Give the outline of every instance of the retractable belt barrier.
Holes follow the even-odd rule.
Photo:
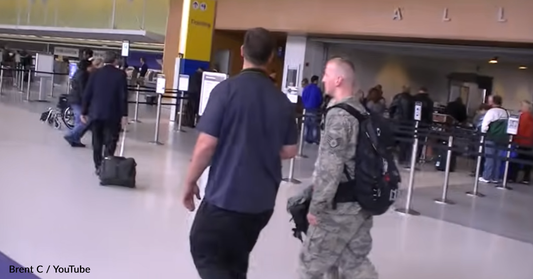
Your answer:
[[[154,104],[151,102],[140,102],[140,94],[147,96],[152,96],[157,98],[156,121],[154,136],[153,140],[149,142],[158,145],[163,145],[159,140],[159,135],[161,115],[161,106],[177,106],[179,102],[179,110],[177,110],[178,116],[178,121],[176,129],[177,132],[183,132],[182,126],[183,124],[184,104],[184,100],[189,100],[188,96],[185,96],[185,92],[176,90],[168,89],[164,90],[164,94],[160,94],[156,93],[156,89],[148,87],[142,87],[138,85],[134,87],[128,87],[128,91],[135,91],[135,101],[127,101],[131,104],[135,104],[134,114],[134,118],[129,123],[142,123],[139,119],[139,104]],[[163,103],[162,100],[163,98],[172,99],[178,100],[174,103]],[[163,96],[166,94],[176,94],[176,96],[170,95]]]
[[[405,206],[395,209],[400,213],[408,215],[419,215],[420,213],[412,209],[412,202],[417,164],[424,154],[420,154],[420,148],[430,148],[445,158],[441,165],[444,175],[441,195],[434,200],[436,204],[449,206],[456,203],[448,198],[450,175],[454,157],[462,157],[474,159],[475,165],[475,172],[472,190],[465,193],[471,197],[486,197],[480,191],[479,178],[483,160],[497,160],[503,163],[503,178],[500,184],[495,185],[497,189],[508,190],[513,189],[506,184],[510,169],[516,165],[522,165],[533,166],[533,160],[522,159],[526,157],[533,158],[533,146],[520,146],[516,143],[522,139],[516,135],[517,123],[507,125],[510,127],[514,126],[516,131],[507,130],[507,134],[499,138],[482,133],[473,127],[434,123],[429,124],[420,121],[421,111],[420,104],[416,104],[415,109],[414,121],[399,121],[390,119],[390,124],[395,134],[395,142],[412,145],[409,169],[410,173],[406,190]],[[300,127],[298,154],[299,159],[308,157],[303,155],[304,135],[306,127],[304,118],[309,117],[304,109],[302,114],[297,116],[296,120]],[[289,175],[283,180],[299,185],[300,181],[294,178],[295,159],[291,159],[289,167]],[[486,145],[493,149],[489,154],[485,149]],[[322,114],[312,116],[323,120]],[[519,120],[513,120],[509,117],[509,123]],[[533,140],[527,137],[529,141]]]
[[[68,73],[47,72],[37,71],[32,67],[27,68],[20,65],[13,67],[4,66],[2,65],[0,69],[0,95],[5,95],[4,88],[6,84],[6,80],[11,79],[12,81],[10,85],[22,94],[26,93],[24,101],[29,102],[50,102],[45,98],[49,97],[53,98],[55,86],[54,81],[54,76],[68,76]],[[39,80],[39,94],[37,99],[31,99],[31,83],[38,78]],[[45,97],[44,89],[45,91],[45,83],[48,79],[50,82],[49,95]],[[67,95],[70,88],[70,79],[67,78]]]

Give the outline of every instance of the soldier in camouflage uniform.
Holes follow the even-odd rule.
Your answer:
[[[347,112],[339,108],[333,108],[326,114],[325,125],[313,176],[313,191],[311,203],[307,219],[310,224],[300,257],[299,273],[301,279],[343,278],[350,279],[377,279],[378,275],[373,265],[367,258],[372,246],[372,239],[370,233],[373,223],[372,216],[361,210],[359,203],[338,203],[334,209],[333,202],[339,183],[347,179],[343,172],[345,164],[352,178],[355,170],[354,162],[350,159],[355,156],[359,126],[358,121]],[[345,102],[364,113],[364,108],[354,95],[355,75],[353,64],[343,59],[334,58],[327,63],[323,79],[326,93],[333,98],[328,107],[341,102]]]

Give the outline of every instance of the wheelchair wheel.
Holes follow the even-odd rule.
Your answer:
[[[69,107],[67,107],[63,112],[61,116],[63,122],[68,129],[73,129],[74,127],[74,115],[73,110]]]

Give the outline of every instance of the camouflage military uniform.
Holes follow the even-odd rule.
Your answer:
[[[313,176],[313,190],[310,213],[317,217],[318,222],[317,226],[310,226],[300,255],[299,275],[301,279],[343,278],[366,279],[378,279],[377,271],[367,257],[372,247],[372,240],[370,232],[373,223],[372,216],[362,211],[358,203],[339,203],[333,210],[333,200],[339,183],[346,180],[343,170],[346,163],[350,174],[353,178],[355,167],[349,160],[355,155],[359,125],[357,120],[347,112],[336,107],[326,114],[325,125]],[[349,104],[361,111],[365,110],[354,96],[341,101]],[[328,107],[334,105],[332,101]]]

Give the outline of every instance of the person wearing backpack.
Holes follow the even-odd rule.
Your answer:
[[[479,179],[480,182],[489,183],[499,183],[499,177],[500,167],[502,162],[501,158],[498,158],[499,153],[499,149],[506,145],[508,139],[507,132],[507,124],[509,113],[502,107],[503,101],[501,96],[495,95],[489,97],[488,102],[491,107],[486,113],[481,124],[481,132],[485,134],[485,160],[483,174]]]
[[[332,58],[326,65],[323,78],[325,92],[333,98],[326,110],[322,136],[312,181],[313,187],[307,217],[309,225],[306,238],[300,255],[299,274],[301,279],[324,278],[325,273],[327,278],[354,278],[377,279],[378,275],[368,256],[372,246],[370,231],[373,225],[373,215],[384,212],[390,204],[379,208],[378,212],[374,210],[367,191],[372,192],[372,185],[380,185],[384,177],[389,177],[388,172],[382,172],[384,164],[381,160],[377,163],[371,160],[365,161],[365,165],[359,163],[363,160],[374,157],[374,151],[368,137],[376,138],[376,134],[367,128],[376,123],[367,121],[372,117],[354,95],[355,79],[354,65],[350,61],[340,58]],[[377,181],[364,181],[373,170],[379,170]],[[383,129],[385,133],[394,145],[393,137]],[[392,161],[391,151],[388,156]]]

